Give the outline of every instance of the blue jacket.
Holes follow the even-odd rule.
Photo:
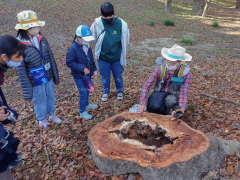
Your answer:
[[[66,57],[66,64],[71,70],[71,75],[75,78],[82,78],[84,74],[84,69],[85,67],[90,70],[90,76],[94,75],[93,74],[97,69],[95,65],[95,64],[91,47],[89,47],[88,52],[88,57],[87,56],[83,50],[83,46],[79,44],[79,43],[75,41],[70,47],[68,50]],[[89,62],[88,58],[89,56],[90,62],[89,64]],[[91,62],[91,67],[90,69],[90,64]]]

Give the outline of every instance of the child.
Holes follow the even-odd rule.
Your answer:
[[[2,91],[0,87],[0,94],[2,101],[0,101],[0,180],[13,180],[12,174],[9,168],[13,169],[23,164],[21,154],[16,153],[18,146],[20,141],[14,137],[13,133],[5,129],[2,124],[10,124],[8,123],[14,124],[17,117],[17,112],[11,109],[7,104],[6,100]],[[22,55],[23,55],[26,48],[25,45],[21,44],[17,39],[9,35],[0,36],[0,86],[1,86],[3,84],[5,73],[9,67],[15,68],[19,66],[23,59]]]
[[[89,77],[93,76],[95,80],[97,77],[97,68],[96,68],[93,56],[91,46],[90,48],[89,42],[95,39],[92,35],[90,28],[84,25],[82,25],[77,28],[73,43],[68,50],[66,58],[66,62],[67,66],[71,69],[71,74],[73,77],[79,91],[80,96],[79,101],[79,105],[80,117],[87,119],[91,119],[93,116],[87,113],[86,110],[94,109],[98,109],[98,105],[93,104],[89,104],[88,99],[89,95],[89,91],[88,91],[86,86],[83,82],[84,78],[91,78]]]
[[[63,121],[55,115],[55,106],[54,87],[53,82],[57,85],[59,81],[58,69],[52,52],[48,42],[45,37],[41,35],[40,30],[40,26],[44,26],[45,22],[37,20],[37,15],[33,10],[19,12],[17,16],[19,22],[14,29],[18,30],[17,34],[18,38],[22,43],[26,45],[27,49],[25,50],[25,54],[24,59],[19,67],[16,69],[17,71],[25,100],[32,100],[34,103],[34,107],[37,120],[39,120],[39,126],[47,127],[49,123],[46,119],[47,115],[49,115],[49,119],[59,124]]]

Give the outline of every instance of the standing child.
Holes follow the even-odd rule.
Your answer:
[[[92,50],[89,44],[89,42],[95,39],[92,35],[90,28],[84,25],[82,25],[77,28],[73,43],[68,50],[66,58],[66,62],[67,66],[71,69],[71,74],[73,77],[78,89],[80,96],[79,101],[79,105],[80,117],[87,119],[91,119],[93,116],[87,113],[86,110],[94,109],[98,109],[98,105],[93,104],[89,104],[88,100],[89,94],[89,90],[91,91],[92,89],[87,88],[85,83],[84,82],[85,79],[88,79],[91,84],[91,76],[93,76],[95,80],[97,77],[97,68],[96,68],[93,56]]]
[[[46,22],[37,20],[37,14],[33,11],[23,11],[18,13],[17,17],[19,21],[15,28],[18,30],[17,34],[18,38],[22,43],[26,45],[27,49],[25,50],[25,54],[24,59],[19,67],[16,69],[17,71],[25,100],[31,100],[34,102],[34,106],[36,117],[39,121],[39,125],[45,128],[47,127],[49,123],[46,119],[47,115],[49,115],[49,119],[59,124],[63,121],[55,115],[55,109],[54,84],[59,84],[59,78],[57,66],[52,52],[48,42],[45,37],[41,35],[40,30],[40,26],[44,26]]]

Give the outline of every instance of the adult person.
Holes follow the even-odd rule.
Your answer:
[[[122,67],[126,66],[126,49],[129,42],[129,32],[127,23],[122,19],[114,16],[114,7],[110,2],[106,2],[101,5],[101,16],[95,19],[91,27],[91,30],[97,42],[95,49],[95,57],[98,61],[98,65],[99,71],[102,77],[102,81],[103,91],[102,101],[107,101],[110,91],[110,77],[112,72],[115,82],[117,93],[117,99],[119,100],[123,99],[123,80],[122,75],[124,68]]]
[[[192,56],[186,53],[186,49],[177,45],[172,46],[174,47],[168,48],[162,48],[161,53],[163,57],[157,58],[157,64],[159,64],[144,85],[143,88],[140,99],[140,105],[136,110],[140,113],[146,110],[150,112],[161,114],[173,115],[172,121],[173,120],[182,115],[187,107],[187,103],[188,93],[190,85],[191,79],[191,74],[189,65],[187,65],[186,61],[192,61]],[[146,106],[147,96],[152,85],[155,84],[154,93],[149,96],[147,105]]]
[[[23,164],[21,154],[16,153],[18,145],[20,141],[14,137],[13,133],[4,128],[3,124],[7,124],[13,122],[17,117],[17,112],[8,107],[3,102],[6,101],[1,89],[0,88],[1,93],[2,103],[0,100],[0,180],[13,180],[12,174],[10,170],[10,165],[12,169],[19,166]],[[23,59],[22,55],[23,55],[26,48],[25,45],[21,44],[17,39],[11,36],[7,35],[2,35],[4,36],[0,36],[0,85],[2,85],[4,80],[5,73],[9,67],[14,68],[18,67],[21,63]]]
[[[55,115],[55,106],[54,87],[53,83],[58,86],[59,82],[59,78],[58,69],[51,49],[46,38],[40,33],[40,26],[45,26],[45,21],[39,21],[37,18],[37,14],[33,11],[29,10],[20,12],[17,16],[19,23],[15,27],[17,34],[18,38],[22,43],[26,45],[27,49],[25,50],[25,54],[24,59],[19,67],[16,69],[17,71],[20,82],[25,100],[32,100],[34,103],[34,108],[37,120],[39,121],[39,126],[43,126],[45,129],[50,123],[46,119],[47,115],[49,115],[49,120],[59,124],[63,121]]]
[[[73,77],[78,89],[80,97],[79,98],[79,105],[80,117],[87,119],[91,119],[93,116],[89,114],[86,110],[95,109],[99,108],[97,104],[89,104],[88,99],[89,95],[89,91],[93,91],[93,86],[91,80],[91,76],[95,79],[97,78],[97,68],[96,68],[93,56],[92,50],[89,44],[90,41],[94,40],[94,38],[91,33],[90,28],[84,25],[80,25],[76,30],[76,33],[74,38],[73,43],[68,50],[66,57],[66,62],[67,66],[71,69],[71,74]]]

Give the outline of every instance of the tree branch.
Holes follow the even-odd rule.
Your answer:
[[[201,93],[199,94],[205,96],[218,100],[219,101],[231,103],[237,105],[239,105],[240,107],[240,103],[233,101],[229,100],[216,97],[208,94]]]
[[[44,149],[46,153],[48,161],[49,166],[51,169],[52,171],[53,169],[53,168],[51,164],[51,162],[49,158],[49,155],[47,150],[46,145],[44,145]]]

